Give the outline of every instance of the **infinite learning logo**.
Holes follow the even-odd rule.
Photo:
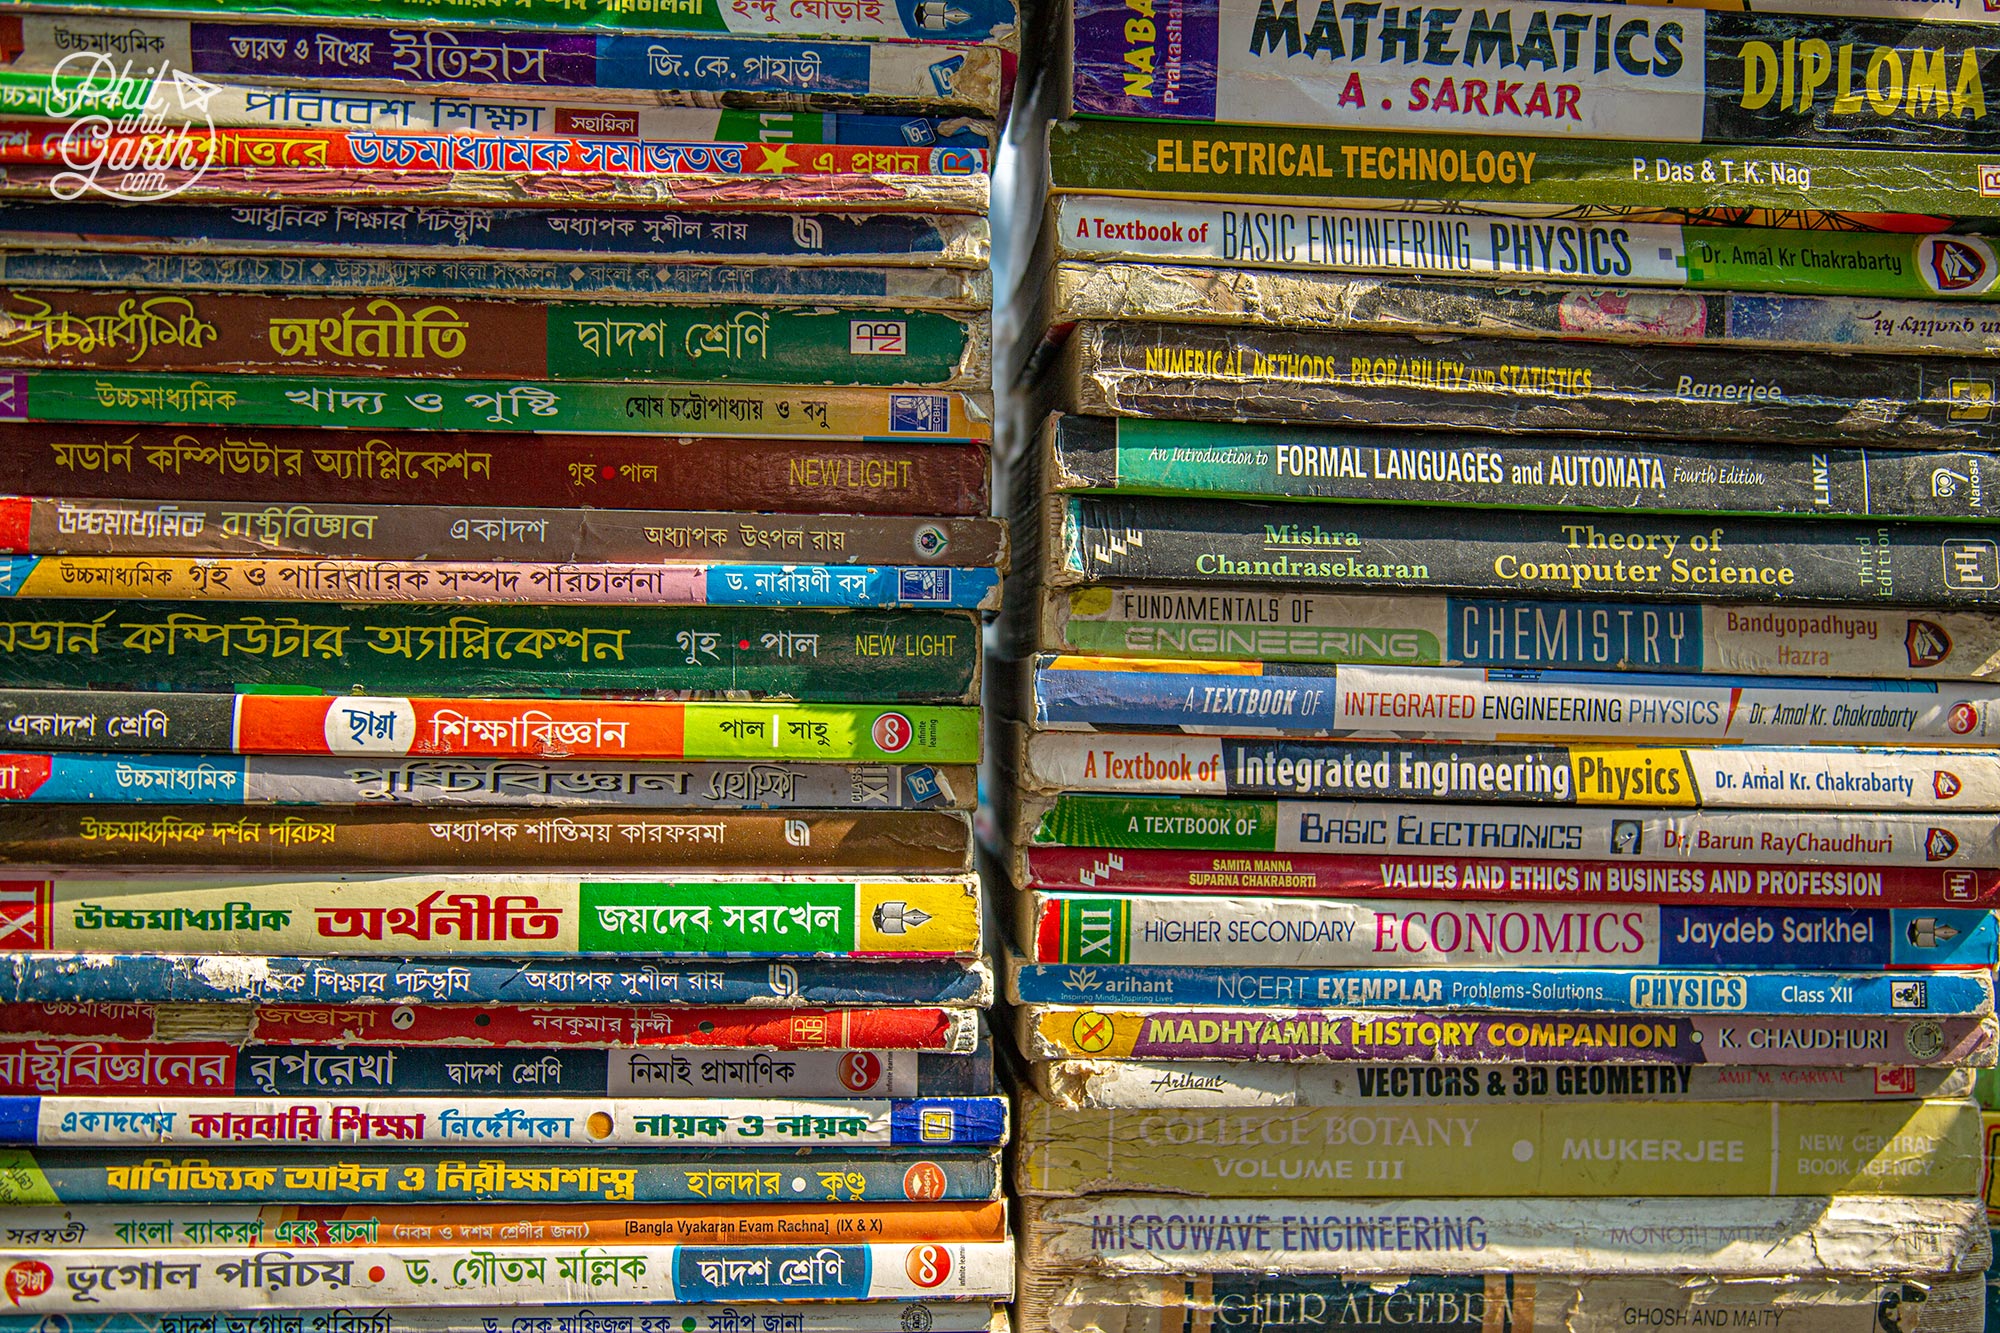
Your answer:
[[[169,198],[196,184],[215,159],[217,141],[208,101],[222,90],[165,64],[135,74],[129,61],[122,66],[102,52],[72,52],[57,63],[49,76],[48,116],[69,122],[56,146],[63,168],[50,179],[51,194],[66,204],[91,193],[126,203],[155,202]]]

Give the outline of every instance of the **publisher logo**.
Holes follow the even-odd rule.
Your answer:
[[[907,1200],[920,1202],[935,1201],[943,1198],[947,1188],[947,1179],[943,1168],[936,1163],[928,1161],[918,1161],[907,1170],[903,1179],[903,1188]]]
[[[1977,877],[1972,871],[1951,871],[1944,876],[1942,888],[1943,901],[1957,903],[1969,903],[1977,901],[1979,895]]]
[[[844,1054],[838,1066],[840,1080],[847,1089],[854,1092],[862,1092],[875,1088],[882,1078],[883,1068],[881,1059],[874,1053],[862,1051],[852,1051]]]
[[[1084,1054],[1096,1054],[1104,1052],[1112,1046],[1115,1035],[1115,1027],[1112,1019],[1106,1015],[1087,1010],[1077,1015],[1072,1025],[1072,1039],[1077,1049]]]
[[[1891,982],[1891,1008],[1898,1010],[1923,1010],[1928,1008],[1927,981],[1920,979],[1900,979]]]
[[[1906,1033],[1906,1047],[1910,1054],[1917,1059],[1926,1061],[1934,1059],[1944,1051],[1945,1043],[1941,1024],[1933,1020],[1912,1024]]]
[[[4,1277],[4,1288],[10,1303],[18,1306],[25,1299],[39,1297],[51,1291],[53,1284],[53,1270],[49,1265],[38,1261],[22,1261],[9,1266]]]
[[[1994,407],[1994,381],[1981,379],[1952,379],[1947,382],[1947,394],[1950,405],[1947,415],[1951,421],[1987,421],[1991,419]]]
[[[1945,541],[1941,554],[1945,584],[1949,588],[1962,591],[1989,591],[2000,586],[2000,546],[1990,540],[1956,538]]]
[[[1916,1092],[1915,1070],[1909,1067],[1887,1067],[1877,1069],[1875,1075],[1875,1089],[1878,1094],[1889,1095],[1910,1095]]]
[[[1932,828],[1927,831],[1924,847],[1926,859],[1933,862],[1948,860],[1958,852],[1959,842],[1955,835],[1946,829]]]
[[[928,394],[892,394],[889,402],[890,430],[896,433],[945,434],[950,426],[950,402],[944,395]]]
[[[2000,197],[2000,164],[1981,164],[1978,169],[1979,175],[1979,189],[1982,197]]]
[[[1947,720],[1948,728],[1953,734],[1960,735],[1970,734],[1979,728],[1979,711],[1972,703],[1962,701],[1953,705]]]
[[[924,1244],[913,1247],[906,1257],[906,1272],[913,1285],[926,1290],[941,1286],[949,1277],[952,1270],[952,1262],[948,1248],[935,1244]]]
[[[1643,852],[1643,824],[1635,820],[1613,820],[1610,831],[1610,851],[1612,855],[1627,856],[1637,856]]]
[[[38,881],[0,881],[0,949],[37,949],[47,947],[42,883]]]
[[[1936,799],[1943,801],[1952,799],[1959,795],[1962,790],[1961,780],[1954,774],[1945,770],[1935,770],[1933,776],[1933,788]]]
[[[1984,241],[1972,236],[1928,236],[1919,241],[1917,253],[1918,269],[1927,285],[1938,294],[1969,295],[1985,290],[1994,280],[1995,266],[1993,253]]]
[[[849,354],[857,356],[903,356],[907,354],[907,322],[902,320],[850,320]]]
[[[1941,626],[1929,621],[1913,619],[1908,622],[1906,633],[1906,654],[1911,668],[1930,668],[1942,663],[1952,650],[1952,641],[1949,635]]]
[[[906,716],[896,711],[879,715],[871,727],[871,737],[875,747],[884,753],[893,754],[904,750],[911,744],[913,737],[913,727]]]

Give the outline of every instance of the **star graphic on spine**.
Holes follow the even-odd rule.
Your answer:
[[[782,172],[793,169],[797,164],[789,157],[789,148],[785,145],[772,146],[758,145],[763,158],[756,170],[760,172]]]

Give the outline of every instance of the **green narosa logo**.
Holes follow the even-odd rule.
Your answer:
[[[1062,904],[1063,942],[1063,960],[1073,963],[1122,964],[1128,961],[1129,900],[1114,898],[1065,899]]]

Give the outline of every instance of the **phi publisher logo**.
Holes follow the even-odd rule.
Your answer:
[[[1978,877],[1971,871],[1950,871],[1944,876],[1942,889],[1943,901],[1954,903],[1975,903],[1979,898]]]

